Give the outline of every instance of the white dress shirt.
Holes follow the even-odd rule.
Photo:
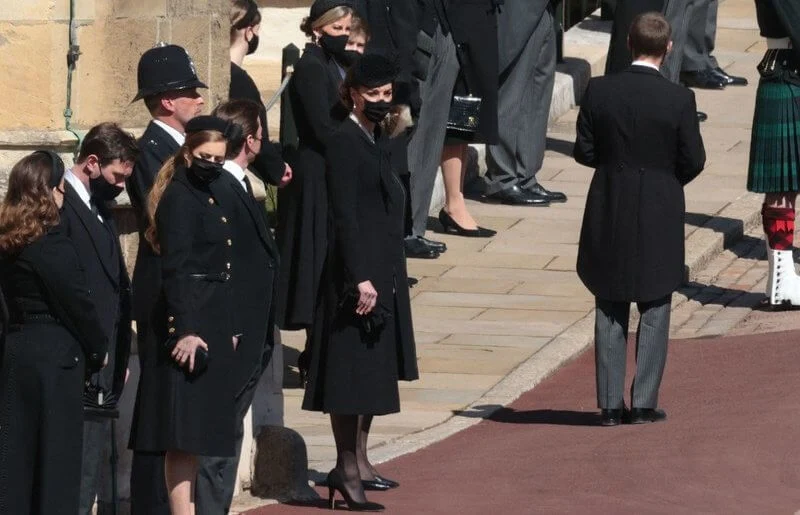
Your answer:
[[[246,174],[242,167],[235,162],[231,160],[226,160],[224,164],[223,163],[223,168],[236,178],[238,182],[242,185],[243,189],[247,192],[247,187],[245,181]]]
[[[660,72],[660,71],[659,67],[652,63],[645,61],[641,60],[637,60],[632,62],[633,67],[634,66],[642,66],[650,68]]]
[[[71,168],[65,171],[64,178],[73,188],[89,210],[93,212],[92,206],[91,195],[84,185],[73,172]],[[97,215],[98,220],[102,223],[105,222],[98,212]]]
[[[185,139],[185,135],[167,124],[160,120],[154,119],[153,122],[160,127],[166,131],[179,145],[179,146],[183,146]]]

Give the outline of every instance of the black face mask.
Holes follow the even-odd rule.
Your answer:
[[[97,199],[103,201],[109,201],[113,200],[121,194],[124,189],[124,187],[108,183],[102,176],[91,180],[90,185],[92,196]]]
[[[341,56],[337,59],[342,66],[346,68],[349,68],[360,58],[362,54],[354,50],[345,50]]]
[[[364,109],[364,116],[370,121],[374,123],[379,123],[384,119],[391,109],[391,103],[384,101],[380,101],[374,102],[365,100]]]
[[[251,55],[251,54],[255,53],[259,45],[259,35],[254,33],[250,41],[248,41],[248,48],[247,55]]]
[[[209,183],[219,177],[223,169],[221,164],[195,157],[192,162],[192,164],[189,169],[199,180]]]
[[[338,60],[341,64],[346,51],[345,50],[349,37],[347,35],[337,36],[333,36],[323,33],[319,40],[320,46],[329,54]]]

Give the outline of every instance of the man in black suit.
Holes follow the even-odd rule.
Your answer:
[[[83,139],[76,164],[65,172],[65,199],[62,211],[62,223],[66,233],[74,244],[88,281],[92,300],[100,317],[103,331],[112,344],[109,350],[109,366],[90,377],[91,406],[114,409],[127,377],[127,365],[131,342],[131,323],[130,284],[113,218],[106,204],[121,192],[126,178],[131,174],[138,150],[134,138],[114,123],[104,123],[92,128]],[[84,427],[83,459],[80,514],[87,515],[91,513],[97,495],[104,490],[101,485],[111,448],[116,436],[111,433],[110,419],[87,418]],[[101,498],[99,504],[106,500]]]
[[[159,394],[142,387],[148,384],[145,378],[155,364],[154,350],[159,343],[150,323],[150,313],[161,289],[161,274],[160,259],[153,251],[143,236],[148,226],[147,197],[160,168],[166,160],[177,152],[184,142],[184,132],[187,122],[202,112],[205,101],[196,89],[207,87],[198,79],[193,62],[184,49],[174,44],[152,48],[143,54],[138,65],[138,92],[134,101],[143,99],[152,119],[139,141],[139,154],[132,174],[126,182],[127,191],[137,215],[139,235],[139,243],[133,278],[133,312],[137,328],[137,337],[141,374],[137,398]],[[148,417],[135,417],[131,443],[134,450],[131,478],[131,510],[135,515],[169,515],[169,509],[164,472],[163,455],[136,451],[137,421]]]
[[[603,425],[617,425],[624,417],[633,424],[663,420],[667,415],[657,408],[658,392],[665,366],[672,294],[684,279],[684,227],[685,207],[683,187],[699,174],[705,163],[705,153],[697,119],[695,97],[692,91],[669,81],[660,74],[659,68],[670,47],[671,28],[662,14],[651,12],[637,16],[630,29],[629,42],[634,58],[633,64],[627,71],[591,80],[581,104],[574,155],[578,162],[596,169],[588,194],[579,246],[577,269],[580,278],[596,298],[595,346],[597,398]],[[631,393],[631,413],[626,412],[624,398],[627,332],[630,302],[636,302],[641,315],[637,337],[637,367]]]
[[[259,106],[249,100],[235,100],[219,105],[213,114],[242,128],[242,138],[230,141],[225,170],[219,180],[223,183],[220,187],[221,203],[228,206],[233,240],[239,242],[234,249],[231,262],[227,264],[235,297],[235,332],[240,340],[236,349],[236,368],[230,372],[236,383],[237,439],[237,452],[235,458],[200,457],[196,489],[196,509],[198,514],[214,515],[228,512],[233,496],[244,430],[243,421],[252,402],[259,380],[269,361],[274,344],[274,313],[273,296],[275,275],[278,263],[278,250],[267,224],[265,208],[253,196],[251,183],[245,171],[255,160],[261,150],[263,131],[258,119]]]

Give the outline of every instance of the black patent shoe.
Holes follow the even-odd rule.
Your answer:
[[[388,486],[388,488],[396,488],[400,486],[401,485],[397,482],[393,480],[376,475],[375,477],[377,481],[383,484]]]
[[[607,427],[620,425],[622,423],[623,413],[623,409],[601,409],[601,420],[600,424]]]
[[[440,253],[443,253],[447,251],[447,247],[445,243],[437,241],[431,240],[422,236],[417,236],[417,239],[421,240],[425,244],[430,248]]]
[[[374,480],[361,480],[362,485],[365,491],[386,491],[392,488],[386,484],[379,481],[378,482],[377,478]]]
[[[406,258],[431,259],[435,259],[439,257],[440,253],[426,244],[419,237],[413,237],[409,238],[406,238],[404,242]]]
[[[445,232],[467,237],[487,238],[496,235],[496,231],[478,226],[476,229],[466,229],[462,227],[443,209],[439,213],[439,220],[443,227]]]
[[[567,201],[567,198],[565,194],[561,192],[549,191],[540,184],[538,183],[527,190],[536,195],[541,196],[547,199],[551,203],[562,203]]]
[[[708,119],[708,115],[705,112],[697,111],[697,116],[698,122],[704,122]]]
[[[711,69],[711,74],[723,81],[726,85],[735,86],[744,86],[748,85],[748,81],[745,77],[733,76],[724,71],[721,67]]]
[[[515,185],[485,196],[486,200],[491,201],[498,202],[509,205],[549,207],[550,203],[546,196],[534,194],[533,192],[519,188],[519,186]]]
[[[368,501],[360,502],[355,501],[344,486],[344,482],[338,470],[333,468],[328,475],[326,482],[328,486],[329,494],[328,500],[330,509],[335,509],[335,492],[341,493],[350,511],[375,512],[384,511],[385,507],[381,504]]]
[[[704,70],[700,71],[682,72],[680,75],[680,80],[685,86],[690,88],[711,89],[724,89],[726,85],[723,79],[713,74],[711,70]]]
[[[658,422],[666,420],[667,415],[664,410],[649,408],[632,408],[630,415],[630,424],[640,424]]]

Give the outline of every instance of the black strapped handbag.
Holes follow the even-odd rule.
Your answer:
[[[459,74],[465,86],[468,93],[466,96],[460,95],[454,95],[452,99],[447,122],[447,129],[467,134],[474,134],[478,130],[480,123],[481,98],[472,94],[474,90],[470,87],[465,69],[464,64],[468,59],[464,54],[464,45],[456,43],[455,49],[460,71]],[[451,37],[453,35],[452,28],[450,30]]]

